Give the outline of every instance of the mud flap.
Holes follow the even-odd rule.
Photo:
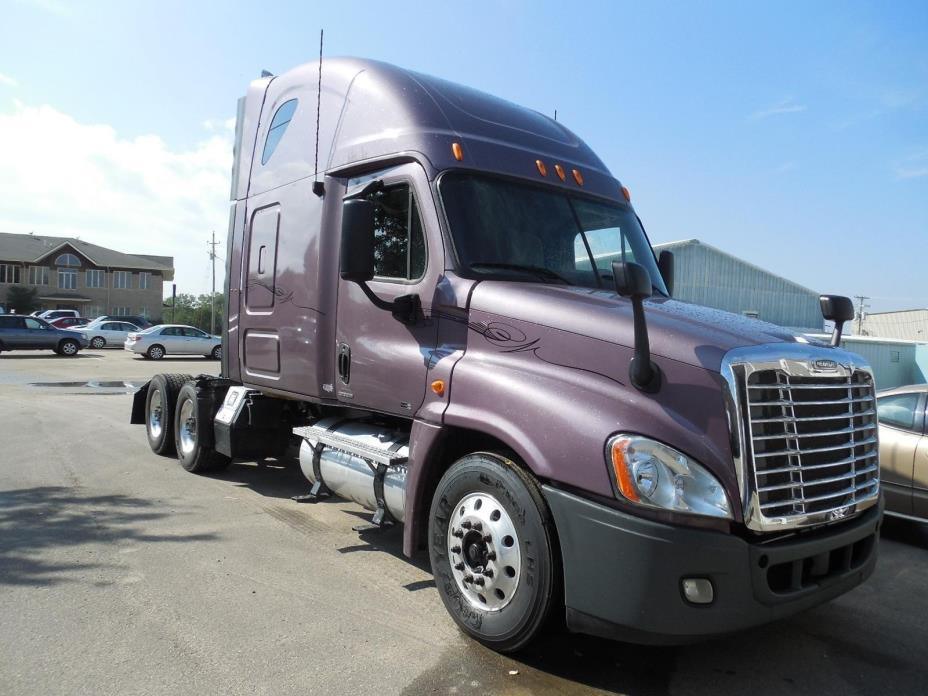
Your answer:
[[[133,401],[130,419],[130,424],[145,424],[145,409],[148,389],[151,382],[147,382],[137,390],[133,396]]]

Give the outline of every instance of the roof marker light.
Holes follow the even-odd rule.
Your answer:
[[[630,192],[628,188],[622,185],[621,190],[621,191],[627,203],[631,201],[631,196]]]
[[[456,161],[463,161],[463,150],[461,144],[455,141],[452,145],[452,153]]]
[[[547,176],[547,170],[546,166],[542,160],[538,159],[535,163],[539,173],[543,176]]]
[[[578,185],[583,186],[584,181],[582,175],[578,169],[573,169],[572,172],[574,179]]]
[[[559,164],[555,164],[555,170],[557,174],[561,181],[566,181],[566,173],[563,167]]]

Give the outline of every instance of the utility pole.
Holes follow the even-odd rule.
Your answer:
[[[862,335],[862,322],[864,314],[864,311],[868,306],[865,301],[872,298],[866,296],[853,296],[858,300],[858,304],[857,329],[857,335]]]
[[[215,294],[216,290],[215,273],[215,266],[216,256],[215,249],[218,243],[215,239],[215,233],[213,230],[212,235],[212,239],[209,243],[210,249],[209,254],[212,265],[212,291],[210,297],[210,333],[211,335],[215,334]]]

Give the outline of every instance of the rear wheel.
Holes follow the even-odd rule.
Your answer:
[[[80,348],[79,344],[74,339],[63,339],[58,345],[56,352],[60,355],[68,357],[73,357],[79,352]]]
[[[147,435],[150,447],[155,454],[168,455],[174,451],[174,413],[179,392],[185,383],[193,378],[189,375],[179,374],[156,374],[149,384],[146,400],[145,418]]]
[[[105,338],[97,336],[99,337],[94,337],[91,341],[91,346],[95,349],[101,349],[105,347],[106,343]]]
[[[525,646],[542,631],[558,600],[560,571],[554,522],[535,479],[510,459],[498,453],[474,453],[459,459],[443,476],[435,492],[430,512],[429,531],[430,560],[438,589],[446,608],[463,631],[490,648],[503,652],[513,652]]]
[[[156,344],[153,345],[147,350],[146,355],[149,359],[159,360],[164,357],[165,353],[164,348],[160,345]]]
[[[210,422],[200,423],[197,402],[197,389],[191,382],[183,386],[178,396],[174,426],[175,440],[178,460],[185,469],[193,473],[202,473],[224,469],[230,464],[230,459],[202,443],[201,428],[210,426]]]

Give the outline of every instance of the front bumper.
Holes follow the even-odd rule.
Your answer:
[[[670,525],[639,518],[547,485],[543,491],[555,519],[562,554],[568,627],[578,632],[644,644],[680,644],[731,632],[779,619],[837,597],[863,582],[875,569],[882,504],[840,524],[766,544],[753,544],[733,534]],[[714,599],[709,605],[694,605],[685,600],[681,587],[682,578],[708,578],[714,586]]]

